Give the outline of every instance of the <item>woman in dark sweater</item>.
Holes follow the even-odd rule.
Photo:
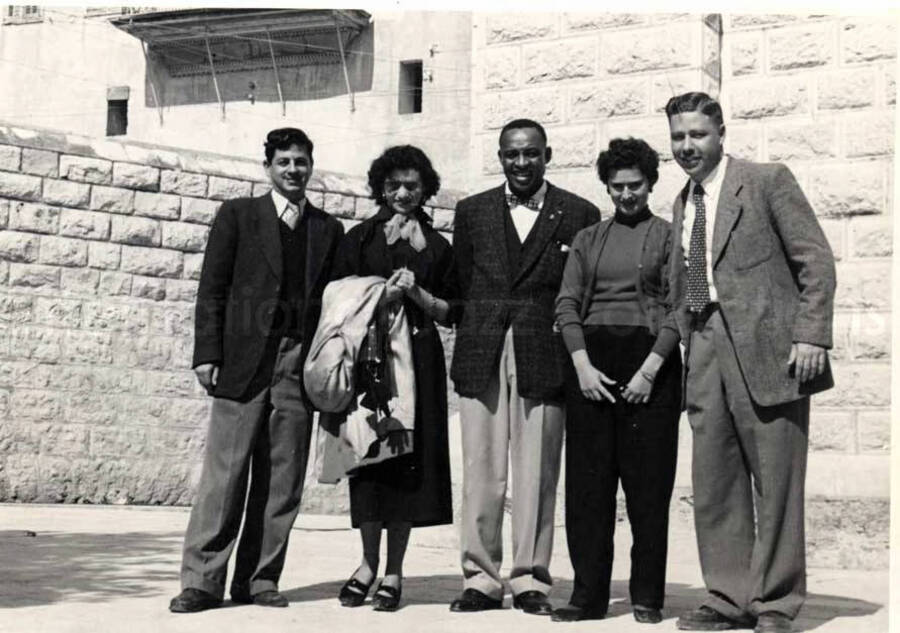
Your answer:
[[[555,610],[553,620],[566,621],[602,618],[608,609],[618,484],[621,480],[633,536],[630,594],[635,620],[647,623],[660,622],[664,596],[669,504],[674,482],[681,397],[680,389],[681,367],[677,331],[669,320],[667,271],[671,248],[670,224],[649,211],[648,196],[658,178],[658,155],[643,139],[613,139],[597,161],[597,171],[615,206],[615,216],[579,232],[573,241],[556,304],[557,322],[573,362],[567,382],[566,501],[566,528],[571,561],[575,572],[573,592],[568,606]]]

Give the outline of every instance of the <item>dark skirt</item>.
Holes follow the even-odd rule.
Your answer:
[[[411,336],[416,385],[416,412],[412,453],[359,469],[349,480],[352,527],[357,528],[364,522],[407,521],[418,527],[453,523],[447,426],[448,421],[446,375],[443,347],[437,330],[433,326],[419,330]]]

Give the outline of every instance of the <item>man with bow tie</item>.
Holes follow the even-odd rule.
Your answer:
[[[502,560],[502,527],[508,476],[512,469],[512,531],[513,557],[509,580],[514,607],[533,614],[550,615],[552,611],[547,595],[553,581],[548,570],[552,548],[555,499],[565,421],[562,394],[567,355],[559,333],[553,329],[554,307],[570,242],[579,230],[600,220],[599,210],[588,201],[546,182],[543,175],[552,155],[544,128],[534,120],[520,119],[509,122],[500,133],[498,154],[507,183],[458,202],[453,236],[462,293],[462,316],[457,332],[451,375],[458,393],[464,465],[461,538],[464,591],[451,605],[451,611],[468,612],[500,608],[504,592],[500,568]]]
[[[302,391],[302,366],[319,318],[322,292],[329,279],[332,260],[343,231],[341,223],[310,203],[304,194],[313,169],[313,143],[301,129],[283,127],[267,134],[264,166],[273,189],[261,197],[224,201],[212,224],[201,272],[195,314],[194,370],[202,386],[213,398],[202,472],[185,539],[181,575],[183,591],[170,602],[170,611],[188,614],[222,605],[228,561],[244,519],[230,590],[232,601],[280,608],[289,604],[278,588],[290,531],[300,505],[312,424],[312,411]]]
[[[693,503],[700,561],[707,593],[700,607],[681,616],[676,625],[683,630],[725,630],[755,626],[755,633],[788,633],[805,597],[804,485],[807,455],[810,395],[833,386],[826,349],[831,348],[835,269],[832,251],[810,205],[789,169],[782,164],[760,164],[728,156],[723,151],[725,128],[720,104],[704,92],[692,92],[674,97],[666,105],[673,157],[690,179],[674,202],[670,283],[674,316],[685,346],[685,402],[693,436]]]

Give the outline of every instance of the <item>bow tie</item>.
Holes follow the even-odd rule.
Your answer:
[[[535,211],[539,210],[539,202],[534,198],[529,198],[523,199],[511,194],[506,194],[506,200],[509,207],[511,209],[517,206],[524,206]]]

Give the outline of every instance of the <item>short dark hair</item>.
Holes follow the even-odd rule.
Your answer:
[[[542,138],[545,144],[547,143],[547,135],[545,130],[541,124],[531,119],[523,118],[519,118],[511,121],[504,125],[498,137],[498,142],[502,140],[502,136],[508,131],[514,129],[526,129],[531,128],[536,129]]]
[[[415,169],[420,175],[423,186],[422,204],[433,196],[440,190],[440,178],[426,154],[420,149],[412,145],[401,145],[387,148],[381,155],[372,162],[368,171],[368,185],[370,189],[372,198],[380,205],[385,203],[383,189],[385,181],[393,170]]]
[[[305,149],[311,161],[313,160],[313,143],[305,132],[297,128],[289,127],[273,129],[268,133],[264,144],[266,161],[271,162],[274,156],[276,150],[288,150],[292,145],[297,145]]]
[[[612,171],[622,169],[638,168],[647,179],[651,190],[658,180],[659,175],[658,171],[659,159],[658,153],[648,144],[643,140],[629,137],[612,139],[609,143],[608,149],[601,152],[598,157],[596,163],[597,172],[601,181],[606,185]]]
[[[719,102],[705,92],[687,92],[670,98],[666,105],[665,109],[667,117],[671,119],[675,115],[687,112],[699,112],[711,118],[718,125],[724,125],[724,120],[723,113]]]

